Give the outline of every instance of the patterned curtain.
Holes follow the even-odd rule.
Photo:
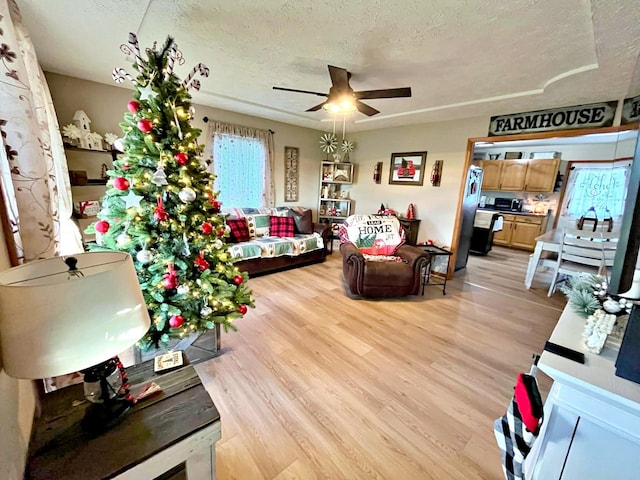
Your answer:
[[[79,231],[71,219],[72,201],[65,155],[53,105],[44,75],[38,63],[32,42],[21,21],[20,12],[14,0],[0,0],[0,182],[8,219],[13,237],[17,257],[22,261],[53,257],[59,254],[75,253],[83,250]]]
[[[273,133],[270,131],[252,128],[215,121],[211,121],[207,140],[210,145],[210,170],[217,175],[216,188],[220,190],[219,200],[228,207],[262,207],[273,206],[273,201],[275,197],[273,181],[273,166],[274,150]]]

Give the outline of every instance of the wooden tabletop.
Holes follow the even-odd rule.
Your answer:
[[[560,244],[562,243],[563,229],[554,229],[548,231],[534,239],[538,242]]]
[[[173,445],[188,436],[220,420],[220,415],[191,364],[166,374],[154,374],[152,360],[127,369],[133,395],[137,394],[143,386],[153,381],[161,387],[162,393],[137,403],[119,425],[95,437],[89,435],[81,429],[80,422],[89,403],[85,402],[75,406],[74,402],[83,400],[83,384],[75,385],[45,395],[42,401],[42,416],[34,421],[26,475],[26,479],[75,479],[82,480],[112,478]]]

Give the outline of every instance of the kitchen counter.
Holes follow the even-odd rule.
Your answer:
[[[477,211],[482,212],[487,212],[496,213],[504,215],[515,215],[524,216],[541,217],[545,217],[549,214],[543,213],[545,214],[538,214],[531,212],[525,212],[501,211],[492,209],[484,208],[478,208]]]

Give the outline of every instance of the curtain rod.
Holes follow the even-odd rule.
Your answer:
[[[209,119],[206,115],[204,118],[203,116],[203,119],[204,123],[208,123]],[[268,129],[268,132],[272,134],[275,134],[275,131],[271,130],[273,129]]]

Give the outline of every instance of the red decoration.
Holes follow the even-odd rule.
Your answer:
[[[204,252],[200,252],[199,256],[194,260],[194,264],[198,267],[200,271],[204,271],[210,268],[210,264],[204,257]]]
[[[139,102],[133,100],[129,102],[128,101],[127,107],[130,112],[136,114],[140,106]]]
[[[239,304],[238,310],[242,315],[246,314],[248,309],[246,305],[242,304],[240,306]]]
[[[220,211],[222,204],[223,203],[217,200],[213,200],[212,199],[211,204],[213,207],[213,209],[214,213],[218,213]]]
[[[182,326],[184,322],[184,317],[181,315],[173,315],[169,320],[169,325],[173,328],[178,328]]]
[[[225,231],[224,227],[220,227],[216,232],[217,236],[221,236],[220,237],[224,235]]]
[[[128,170],[130,167],[130,165],[126,163],[124,164],[120,167],[124,170]]]
[[[157,221],[164,221],[168,219],[169,217],[168,213],[164,210],[163,204],[161,196],[158,196],[157,199],[158,206],[155,208],[154,217]]]
[[[172,289],[178,287],[178,282],[177,273],[174,269],[173,263],[170,263],[168,269],[169,267],[169,272],[164,275],[163,286],[167,289]]]
[[[241,275],[237,275],[233,278],[233,282],[237,285],[239,285],[243,283],[244,279],[245,278]]]
[[[201,227],[202,231],[203,234],[208,235],[212,233],[213,229],[213,228],[212,224],[208,222],[204,222]]]
[[[115,189],[123,191],[128,189],[130,185],[128,180],[126,178],[122,177],[118,177],[114,179],[113,184]]]
[[[94,227],[96,231],[97,232],[102,234],[106,233],[109,229],[110,226],[108,222],[104,220],[97,221]]]
[[[409,219],[415,219],[415,209],[414,204],[410,203],[406,214],[406,218]]]
[[[151,120],[145,119],[140,119],[137,123],[138,129],[144,133],[148,133],[152,131],[153,129],[153,124]]]
[[[188,162],[189,158],[187,154],[183,152],[178,152],[174,157],[176,161],[179,165],[184,165]]]

